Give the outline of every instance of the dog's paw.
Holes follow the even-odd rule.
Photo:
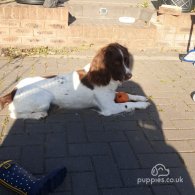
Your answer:
[[[151,104],[148,102],[139,102],[138,105],[138,109],[145,109]]]
[[[146,102],[148,101],[148,98],[144,96],[137,96],[136,100],[137,98],[137,101]]]

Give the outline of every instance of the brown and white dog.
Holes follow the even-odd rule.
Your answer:
[[[114,99],[117,87],[124,81],[131,79],[131,72],[133,64],[133,60],[132,55],[128,52],[127,48],[117,43],[112,43],[99,50],[89,65],[85,66],[83,70],[80,70],[69,73],[45,78],[46,77],[37,77],[27,78],[20,81],[12,92],[0,98],[0,104],[2,109],[7,104],[9,104],[10,117],[15,119],[18,118],[26,118],[39,119],[47,116],[51,104],[57,105],[61,108],[73,108],[78,109],[94,107],[98,108],[98,112],[103,115],[107,116],[124,112],[129,112],[135,109],[144,109],[148,107],[149,103],[147,98],[143,96],[131,95],[129,93],[129,99],[135,102],[115,103]]]

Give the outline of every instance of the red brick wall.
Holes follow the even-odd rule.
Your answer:
[[[181,15],[177,16],[172,15],[168,14],[159,14],[158,19],[160,24],[157,29],[158,29],[158,43],[159,47],[163,47],[167,48],[180,49],[182,50],[187,48],[192,22],[192,16],[194,19],[193,30],[191,38],[190,46],[191,50],[195,45],[195,13],[182,13]]]
[[[64,30],[68,28],[68,10],[66,7],[50,8],[43,8],[43,6],[25,5],[21,5],[14,3],[10,4],[4,4],[0,5],[0,47],[13,46],[34,46],[47,45],[48,42],[54,43],[59,41],[57,38],[58,30]],[[64,39],[59,39],[64,42]]]

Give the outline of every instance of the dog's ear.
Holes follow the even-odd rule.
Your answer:
[[[96,85],[100,86],[104,86],[106,85],[110,82],[111,78],[111,73],[110,75],[109,67],[107,67],[105,57],[106,48],[101,48],[103,49],[100,49],[93,59],[91,63],[91,66],[87,76],[90,82]]]

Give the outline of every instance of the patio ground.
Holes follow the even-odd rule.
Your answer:
[[[194,195],[195,173],[195,105],[190,96],[191,92],[195,90],[195,68],[189,63],[181,63],[176,55],[155,54],[150,55],[143,53],[135,56],[135,61],[132,80],[126,83],[118,89],[134,94],[145,95],[151,98],[151,106],[146,110],[137,110],[133,113],[108,117],[104,117],[91,110],[72,110],[54,111],[46,119],[37,121],[33,120],[11,120],[6,109],[0,112],[0,119],[1,125],[0,136],[0,161],[11,159],[15,160],[34,174],[39,175],[45,174],[53,169],[62,165],[66,166],[68,170],[68,175],[64,183],[55,191],[54,195],[162,195]],[[0,58],[0,87],[1,95],[10,90],[14,86],[15,82],[27,76],[42,75],[47,75],[71,71],[82,67],[90,61],[90,57],[83,56],[65,57],[29,57],[22,59],[16,59],[11,61],[5,58]],[[157,182],[153,184],[138,183],[139,179],[150,178],[183,178],[180,183],[172,182]],[[170,174],[166,177],[156,176],[151,176],[151,168],[160,163],[170,170]],[[5,195],[13,194],[0,186],[0,194]]]

